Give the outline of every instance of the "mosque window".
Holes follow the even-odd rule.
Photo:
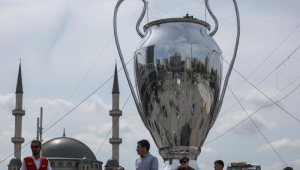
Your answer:
[[[95,168],[98,169],[98,165],[96,164],[95,163]]]
[[[79,165],[78,161],[75,165],[75,167],[78,167]]]
[[[85,169],[83,165],[82,168],[84,170]]]
[[[55,167],[55,163],[53,162],[52,161],[50,165],[52,166],[50,167]]]
[[[61,162],[59,162],[58,165],[58,167],[63,167],[63,163]]]
[[[91,164],[91,168],[93,168],[93,164]]]
[[[87,170],[89,169],[89,166],[87,166]]]
[[[72,167],[72,163],[70,162],[68,162],[67,165],[67,167]]]

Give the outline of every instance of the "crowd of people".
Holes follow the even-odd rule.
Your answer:
[[[25,157],[21,166],[20,170],[52,170],[50,163],[48,159],[44,157],[41,157],[40,152],[42,149],[41,142],[37,140],[33,140],[31,143],[32,156]],[[137,142],[137,150],[136,148],[137,154],[141,156],[140,157],[136,159],[135,165],[135,169],[138,170],[158,170],[159,166],[158,165],[158,160],[155,156],[151,155],[149,151],[150,147],[150,143],[146,140],[142,140]],[[177,170],[195,170],[195,169],[189,166],[189,158],[184,156],[179,159],[180,166],[177,167]],[[224,166],[224,162],[221,160],[216,160],[214,163],[214,169],[217,170],[223,170]],[[108,164],[104,166],[104,170],[112,170],[110,166]],[[119,170],[125,170],[125,168],[121,166],[120,166],[116,169]],[[282,170],[293,170],[293,168],[291,167],[287,167]]]

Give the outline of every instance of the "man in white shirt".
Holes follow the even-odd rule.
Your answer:
[[[42,150],[41,143],[41,142],[37,140],[33,140],[31,143],[32,156],[25,157],[24,159],[21,167],[20,170],[52,170],[49,160],[47,158],[43,157],[40,156],[40,151]]]

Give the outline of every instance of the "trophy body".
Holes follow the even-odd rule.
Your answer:
[[[218,31],[218,22],[216,18],[213,14],[208,4],[208,0],[205,1],[206,6],[215,23],[215,27],[213,31],[209,33],[210,29],[210,24],[187,15],[183,18],[172,18],[159,20],[148,23],[144,27],[145,35],[139,31],[139,26],[144,16],[147,6],[147,2],[143,0],[144,4],[143,12],[138,20],[136,27],[137,33],[142,39],[134,54],[134,66],[135,82],[131,82],[120,47],[117,34],[117,12],[119,7],[123,0],[119,0],[116,5],[114,16],[114,27],[115,41],[128,83],[139,114],[146,128],[147,128],[155,142],[160,154],[165,162],[161,169],[164,170],[174,170],[180,165],[179,158],[186,155],[190,160],[188,165],[197,170],[200,170],[196,161],[206,138],[218,115],[222,104],[227,85],[236,57],[239,41],[240,30],[239,15],[236,0],[233,0],[235,6],[237,19],[237,35],[234,53],[227,73],[224,82],[223,89],[221,89],[222,71],[222,53],[219,47],[212,37]]]
[[[135,61],[134,65],[136,89],[138,98],[142,109],[141,116],[145,125],[151,134],[159,150],[159,152],[165,161],[172,159],[178,159],[182,156],[186,156],[195,161],[200,152],[203,144],[212,124],[218,113],[214,112],[220,93],[222,72],[221,51],[217,44],[207,33],[210,27],[206,22],[191,18],[171,18],[152,22],[144,26],[145,34],[135,53]]]

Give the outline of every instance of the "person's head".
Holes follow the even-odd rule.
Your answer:
[[[182,156],[179,161],[180,161],[181,167],[185,167],[183,168],[188,167],[189,162],[189,158],[184,156]]]
[[[293,170],[293,168],[291,167],[288,167],[284,168],[284,170]]]
[[[104,166],[104,170],[113,170],[111,169],[109,164],[107,164]]]
[[[214,169],[217,170],[222,170],[224,166],[224,162],[221,160],[216,160],[214,163]]]
[[[146,155],[149,151],[150,147],[150,143],[146,140],[142,140],[137,142],[137,147],[136,152],[137,150],[138,155],[142,156]]]
[[[117,170],[125,170],[125,168],[121,166],[119,166]]]
[[[41,143],[39,140],[33,140],[31,143],[31,148],[33,155],[39,155],[41,150],[42,150]]]

